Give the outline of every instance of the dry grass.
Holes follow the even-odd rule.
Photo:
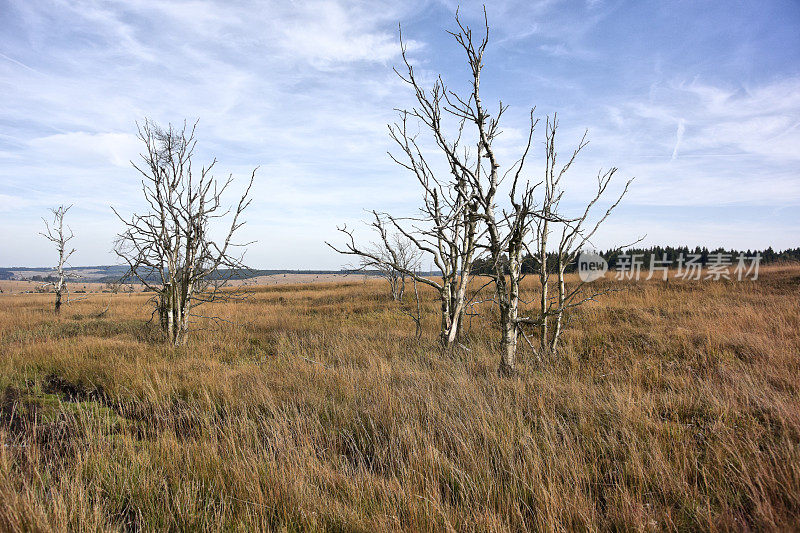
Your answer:
[[[425,337],[417,344],[410,321],[392,305],[381,282],[261,288],[250,301],[227,304],[215,312],[247,325],[212,328],[195,333],[187,347],[176,349],[158,342],[158,333],[146,324],[145,295],[91,295],[54,318],[47,295],[0,295],[0,530],[396,530],[714,530],[791,529],[800,524],[800,268],[782,267],[764,271],[759,282],[640,282],[578,312],[566,334],[564,351],[557,360],[523,362],[518,378],[497,378],[495,339],[487,322],[473,319],[468,352],[443,356],[436,351],[435,304],[429,300]],[[109,312],[95,318],[111,297]]]

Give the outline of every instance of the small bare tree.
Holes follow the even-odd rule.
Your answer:
[[[389,283],[392,299],[398,302],[402,302],[405,291],[407,271],[416,271],[419,263],[419,252],[411,241],[399,234],[394,234],[390,239],[395,256],[391,255],[390,251],[383,244],[374,244],[371,249],[372,254],[381,259],[376,261],[368,257],[362,256],[360,262],[360,269],[365,270],[374,269]],[[395,268],[392,264],[396,259],[401,269]]]
[[[70,227],[64,225],[64,217],[72,205],[66,207],[62,205],[55,209],[51,209],[53,216],[52,226],[46,219],[43,218],[46,230],[40,234],[56,245],[59,257],[55,272],[56,281],[47,282],[54,287],[55,295],[54,312],[59,313],[61,308],[63,295],[66,294],[67,304],[69,300],[69,294],[66,281],[67,276],[65,272],[65,267],[71,255],[75,252],[74,248],[68,250],[68,242],[75,237]]]
[[[485,226],[486,241],[479,244],[485,249],[491,264],[489,275],[493,282],[495,295],[494,300],[499,310],[500,342],[501,357],[499,371],[505,375],[514,372],[519,331],[522,325],[535,319],[520,316],[520,288],[523,254],[526,249],[526,239],[533,218],[543,216],[535,209],[534,186],[522,176],[537,122],[531,109],[528,137],[522,155],[501,175],[501,166],[493,145],[500,132],[501,117],[507,108],[501,102],[494,117],[483,104],[480,91],[481,74],[484,65],[483,58],[489,40],[489,26],[484,9],[484,36],[478,41],[473,40],[472,30],[463,24],[457,13],[455,19],[460,31],[450,33],[465,52],[471,75],[469,92],[461,96],[452,91],[446,96],[450,112],[474,130],[476,142],[476,165],[465,173],[478,208],[477,215]],[[503,180],[511,179],[506,209],[498,208],[498,194]]]
[[[405,307],[401,305],[401,311],[412,319],[415,325],[415,340],[420,341],[422,334],[423,311],[419,293],[418,284],[416,279],[412,277],[412,283],[414,294],[414,301],[415,307],[411,308]]]
[[[450,220],[449,226],[436,226],[423,230],[408,230],[401,224],[401,220],[390,215],[373,212],[374,219],[371,226],[379,236],[379,245],[361,249],[355,241],[354,231],[344,226],[338,229],[349,237],[344,248],[338,248],[329,243],[325,243],[340,254],[360,256],[362,260],[374,265],[382,264],[385,269],[391,268],[420,283],[430,286],[436,290],[441,306],[441,318],[440,341],[444,348],[450,348],[455,344],[460,335],[465,307],[465,299],[475,247],[473,228],[463,226],[464,219],[456,221]],[[442,273],[441,277],[425,276],[416,269],[419,259],[413,263],[405,262],[400,251],[390,237],[388,227],[394,227],[417,248],[412,255],[420,257],[424,254],[430,254]]]
[[[137,126],[139,139],[146,145],[141,157],[144,164],[131,163],[143,175],[142,190],[150,211],[142,215],[134,214],[127,220],[114,211],[126,227],[124,232],[118,235],[115,252],[129,267],[127,278],[134,278],[148,289],[156,292],[154,313],[158,313],[161,326],[170,342],[178,346],[186,341],[190,317],[196,316],[195,309],[202,304],[234,297],[238,292],[223,289],[237,272],[243,268],[243,254],[235,254],[234,250],[251,243],[233,243],[234,234],[244,223],[240,217],[252,201],[249,196],[256,170],[252,172],[248,185],[234,209],[223,208],[222,196],[234,179],[231,175],[221,184],[211,175],[216,159],[198,173],[193,169],[192,160],[196,144],[195,133],[196,123],[190,128],[160,127],[149,119]],[[213,239],[210,233],[214,222],[229,216],[230,220],[219,241]]]
[[[414,175],[421,187],[422,200],[418,215],[405,218],[373,212],[374,219],[371,225],[380,237],[380,241],[387,254],[378,254],[357,244],[352,230],[345,227],[338,228],[349,237],[344,248],[331,247],[340,253],[360,256],[369,261],[376,261],[436,290],[441,304],[441,342],[444,347],[452,347],[459,338],[466,306],[466,296],[479,235],[477,205],[471,187],[473,175],[480,172],[479,161],[472,161],[461,136],[466,122],[451,104],[449,91],[441,78],[437,79],[429,91],[422,87],[407,56],[401,34],[401,52],[405,67],[403,73],[395,70],[399,77],[413,89],[418,105],[410,110],[400,110],[398,122],[389,126],[390,136],[403,153],[399,157],[389,154],[393,161]],[[397,232],[414,244],[421,257],[430,257],[441,273],[441,278],[421,275],[400,263],[396,248],[389,239],[390,232]],[[417,128],[410,125],[412,121],[428,132],[443,158],[448,173],[437,176],[418,141]],[[451,136],[447,134],[444,122],[448,118],[456,122]]]
[[[532,246],[536,272],[540,283],[541,293],[538,322],[541,352],[555,353],[563,330],[565,312],[612,290],[606,289],[587,291],[586,282],[581,280],[568,290],[566,283],[566,270],[586,247],[602,225],[620,203],[627,192],[633,178],[626,182],[621,192],[600,217],[592,222],[590,218],[593,209],[604,196],[618,169],[614,167],[597,173],[597,189],[583,210],[573,218],[566,220],[559,217],[560,203],[565,191],[562,186],[562,180],[579,154],[588,144],[585,133],[568,160],[561,168],[557,169],[556,137],[559,119],[554,115],[551,121],[548,117],[546,128],[544,192],[541,208],[542,216],[537,219]],[[561,233],[552,253],[548,251],[549,236],[554,230]],[[549,288],[551,275],[555,275],[556,295],[550,298]]]

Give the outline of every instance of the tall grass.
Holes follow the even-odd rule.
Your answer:
[[[48,295],[0,295],[0,530],[273,530],[558,531],[578,529],[673,530],[793,529],[800,523],[800,268],[773,267],[756,282],[638,282],[574,313],[559,357],[536,360],[523,353],[519,376],[501,379],[496,373],[499,357],[490,311],[472,319],[464,349],[448,355],[437,351],[436,304],[426,292],[426,332],[418,343],[410,320],[395,306],[381,282],[260,288],[248,301],[224,304],[208,311],[239,324],[202,322],[185,347],[163,345],[147,318],[146,295],[92,295],[53,317]],[[524,297],[536,300],[532,283]],[[95,316],[111,299],[109,311]]]

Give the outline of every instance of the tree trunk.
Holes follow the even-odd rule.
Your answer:
[[[460,328],[460,311],[458,307],[454,305],[454,298],[451,290],[448,288],[442,293],[441,310],[441,326],[440,341],[443,348],[447,349],[453,346],[458,339]]]
[[[559,258],[558,271],[558,310],[554,320],[555,323],[550,344],[550,349],[551,353],[555,353],[561,332],[562,325],[563,307],[565,303],[566,296],[564,271],[565,267],[562,263],[561,257]]]
[[[453,310],[450,315],[449,326],[445,332],[445,346],[449,348],[457,342],[460,336],[461,323],[462,313],[458,310]]]
[[[392,274],[389,275],[388,281],[390,285],[390,289],[393,301],[400,301],[399,291],[398,284],[398,279]]]
[[[163,288],[158,296],[158,305],[159,323],[161,328],[163,332],[168,332],[168,310],[170,305],[169,300],[168,292],[167,288]]]
[[[58,267],[58,281],[55,285],[55,299],[54,310],[56,314],[59,314],[61,309],[62,303],[62,295],[65,288],[64,276],[63,269],[61,261]],[[62,255],[63,258],[63,251],[59,251]]]
[[[186,319],[180,297],[180,289],[174,284],[168,284],[162,291],[159,297],[159,314],[161,327],[170,343],[174,345],[181,345],[185,340],[185,333],[188,325]]]
[[[447,284],[442,292],[442,318],[441,343],[444,348],[449,348],[456,344],[460,338],[463,320],[465,296],[467,279],[460,283],[458,289],[454,288],[452,281]]]
[[[502,328],[501,339],[501,359],[500,366],[498,370],[499,374],[507,376],[515,373],[516,354],[517,342],[517,326],[509,319],[508,310],[501,312],[501,324]]]
[[[549,319],[546,314],[549,308],[549,282],[548,269],[547,248],[546,248],[548,236],[548,220],[542,222],[543,227],[540,236],[540,240],[539,257],[540,255],[539,275],[541,287],[541,313],[540,336],[540,345],[542,352],[546,352],[548,345],[548,323]]]
[[[175,311],[175,294],[174,285],[170,285],[168,292],[168,299],[167,320],[168,328],[167,332],[170,342],[174,344],[175,336],[175,318],[176,320]]]
[[[509,375],[515,373],[516,354],[518,339],[518,326],[517,322],[519,307],[519,282],[521,267],[519,253],[520,248],[512,242],[509,248],[509,278],[507,282],[504,275],[498,277],[497,289],[498,293],[498,301],[500,305],[501,335],[501,361],[499,371],[501,375]]]

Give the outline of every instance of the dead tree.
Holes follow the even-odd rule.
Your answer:
[[[53,217],[52,227],[44,217],[43,219],[46,230],[40,234],[56,245],[59,258],[55,271],[57,280],[47,283],[54,287],[55,295],[54,312],[60,313],[63,295],[66,294],[67,304],[69,300],[69,294],[66,281],[65,267],[71,255],[75,252],[74,248],[68,250],[68,242],[75,236],[68,225],[65,232],[64,217],[72,206],[61,206],[51,210]]]
[[[450,227],[445,226],[433,227],[423,230],[408,230],[402,224],[403,220],[390,215],[373,212],[374,219],[371,226],[378,235],[382,250],[376,251],[376,246],[362,248],[356,243],[353,230],[343,226],[338,229],[349,237],[342,249],[329,243],[325,243],[339,253],[358,256],[373,264],[382,263],[384,268],[391,268],[420,283],[430,286],[436,290],[440,302],[441,316],[440,342],[444,348],[452,347],[459,338],[465,306],[466,294],[475,247],[473,228],[462,226],[464,222],[475,223],[463,219],[452,221]],[[404,262],[400,252],[390,238],[388,232],[389,227],[396,228],[416,246],[415,255],[429,254],[442,273],[441,277],[425,276],[416,269],[417,263],[409,264]],[[466,237],[468,242],[462,241]]]
[[[500,342],[501,357],[499,371],[505,375],[514,371],[519,332],[522,324],[532,319],[519,316],[523,253],[526,249],[526,239],[533,219],[542,215],[535,208],[534,190],[537,186],[524,179],[523,172],[537,122],[532,109],[527,142],[520,158],[501,175],[501,166],[493,145],[500,132],[501,118],[507,107],[500,103],[496,115],[492,115],[482,102],[480,90],[481,75],[484,64],[483,59],[489,36],[489,27],[484,10],[485,33],[479,42],[474,40],[472,30],[463,24],[456,13],[459,31],[450,33],[465,52],[471,76],[469,93],[460,95],[452,91],[445,95],[449,111],[473,131],[476,144],[476,164],[466,175],[477,207],[477,216],[485,227],[486,240],[479,245],[485,249],[492,268],[489,274],[494,286],[494,300],[499,312]],[[504,210],[498,207],[498,193],[505,178],[511,179]]]
[[[412,319],[415,325],[415,338],[418,342],[422,335],[422,330],[423,312],[418,288],[417,279],[412,278],[415,308],[411,309],[402,308],[402,311]]]
[[[232,277],[243,268],[243,254],[234,252],[251,243],[233,243],[234,234],[244,223],[240,217],[251,202],[250,194],[256,170],[252,172],[248,183],[235,208],[225,208],[221,199],[233,180],[231,175],[222,183],[211,175],[216,159],[196,173],[192,163],[196,143],[195,134],[196,122],[190,129],[185,122],[181,128],[162,128],[148,119],[141,125],[137,125],[139,139],[145,144],[145,150],[141,155],[143,164],[131,163],[142,176],[142,190],[149,209],[145,214],[134,214],[128,220],[114,210],[126,228],[117,238],[115,252],[130,268],[125,278],[134,279],[156,293],[154,304],[163,330],[171,344],[182,345],[186,339],[191,317],[197,317],[196,308],[204,303],[235,298],[240,292],[225,289]],[[228,218],[221,240],[214,240],[211,235],[212,225]]]
[[[537,326],[545,330],[552,316],[558,333],[547,345],[554,348],[561,327],[563,310],[587,300],[576,300],[577,293],[565,291],[564,273],[576,250],[585,244],[620,201],[621,196],[601,220],[587,233],[584,228],[589,212],[606,189],[616,169],[601,175],[598,194],[588,205],[582,215],[573,219],[566,217],[558,209],[561,192],[557,185],[559,180],[572,164],[579,151],[586,145],[585,136],[572,157],[556,176],[555,171],[555,125],[548,120],[545,199],[540,206],[534,194],[540,183],[533,184],[523,176],[537,122],[531,109],[527,140],[520,157],[501,174],[501,165],[494,147],[494,142],[500,133],[501,118],[508,107],[501,103],[493,116],[482,102],[480,88],[483,59],[489,37],[489,26],[484,9],[484,34],[480,40],[473,39],[473,32],[456,16],[459,31],[451,33],[466,55],[471,75],[469,93],[461,95],[451,91],[445,95],[449,112],[475,131],[477,164],[474,172],[464,172],[478,208],[477,215],[485,229],[486,240],[479,245],[486,251],[492,268],[489,274],[494,286],[494,300],[499,312],[500,342],[500,374],[514,373],[519,334],[526,336],[523,328]],[[520,286],[523,276],[522,270],[523,254],[530,249],[528,243],[533,225],[537,227],[537,243],[545,275],[542,291],[542,307],[539,313],[521,309]],[[558,257],[559,293],[557,304],[552,307],[547,292],[547,237],[551,223],[564,226]]]
[[[557,163],[556,137],[559,119],[555,116],[546,123],[544,193],[540,210],[543,216],[536,218],[532,245],[535,268],[541,287],[538,322],[539,332],[539,348],[542,353],[555,353],[563,330],[565,312],[610,291],[606,289],[589,291],[585,281],[580,280],[569,290],[566,285],[566,270],[578,257],[626,194],[633,179],[627,180],[622,191],[599,218],[592,222],[590,218],[593,209],[604,196],[618,169],[614,167],[598,173],[595,193],[583,210],[571,219],[562,219],[560,203],[565,191],[562,185],[562,180],[579,154],[588,144],[585,133],[565,164],[558,170]],[[549,236],[554,232],[560,235],[551,253],[548,249]],[[551,276],[555,276],[556,294],[551,297],[549,292]]]
[[[417,271],[419,261],[419,252],[411,241],[399,234],[396,234],[390,238],[397,262],[401,269],[393,267],[394,258],[383,244],[374,244],[371,249],[372,254],[381,259],[378,261],[362,256],[360,262],[360,269],[365,270],[376,269],[380,276],[387,280],[393,301],[402,302],[405,291],[405,287],[407,276],[406,271]]]
[[[340,253],[359,256],[369,261],[378,262],[436,290],[441,304],[441,343],[445,348],[455,345],[461,331],[467,291],[479,233],[478,207],[471,187],[475,175],[480,172],[479,161],[472,161],[462,136],[466,120],[458,115],[449,102],[450,92],[439,77],[428,91],[422,87],[407,56],[401,34],[401,52],[404,63],[404,72],[394,71],[414,92],[418,105],[410,110],[400,110],[398,122],[389,126],[390,136],[403,154],[399,156],[389,154],[393,161],[413,174],[421,187],[422,199],[418,215],[404,218],[373,211],[374,218],[371,225],[380,238],[380,243],[387,253],[376,254],[373,250],[357,245],[352,229],[338,228],[349,237],[344,248],[331,247]],[[401,264],[395,246],[390,242],[389,233],[399,233],[414,245],[421,257],[430,257],[441,273],[441,277],[423,276]],[[444,161],[447,172],[439,175],[434,172],[416,132],[419,126],[428,132]],[[446,119],[456,119],[452,134],[448,135],[445,125]]]

